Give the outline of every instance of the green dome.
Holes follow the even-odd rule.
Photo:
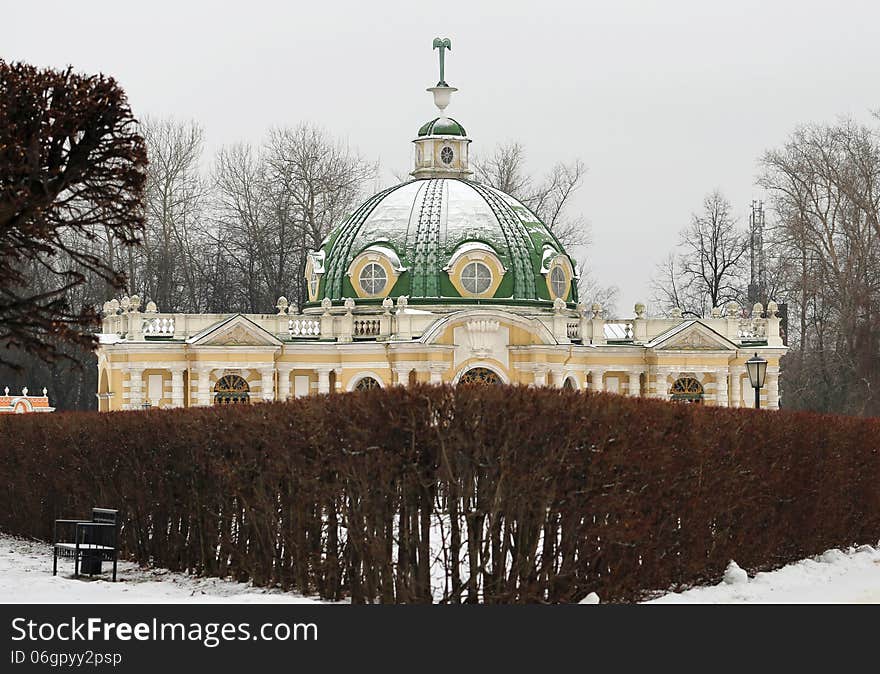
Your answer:
[[[391,261],[396,275],[388,297],[407,296],[411,303],[438,304],[478,302],[524,304],[539,302],[552,305],[547,279],[548,265],[561,253],[573,272],[571,260],[554,236],[525,205],[501,191],[472,181],[454,178],[432,178],[409,181],[384,190],[367,200],[341,225],[332,231],[315,255],[319,261],[320,282],[317,299],[328,298],[335,302],[357,296],[349,276],[353,262],[361,253],[379,250]],[[500,283],[490,297],[462,297],[450,277],[450,267],[465,252],[476,248],[490,252],[504,268]],[[578,301],[574,279],[565,300],[570,303]]]
[[[466,130],[457,121],[451,118],[442,117],[438,117],[426,123],[419,129],[418,136],[420,137],[433,135],[466,136]]]

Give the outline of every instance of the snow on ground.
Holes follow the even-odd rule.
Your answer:
[[[143,569],[131,562],[118,562],[117,582],[111,582],[112,573],[105,573],[100,576],[73,578],[73,560],[59,559],[57,576],[52,577],[52,545],[43,542],[23,539],[0,534],[0,603],[115,603],[138,604],[184,603],[319,603],[316,599],[274,589],[256,588],[251,585],[217,578],[199,578],[162,569]],[[105,563],[103,568],[112,570],[112,566]]]
[[[716,586],[699,587],[678,593],[671,593],[647,603],[880,603],[880,549],[865,545],[856,549],[830,550],[816,557],[799,561],[772,572],[758,573],[746,580],[738,567],[729,567],[724,580]]]
[[[142,569],[135,563],[119,562],[117,583],[111,582],[109,573],[93,577],[72,578],[72,561],[59,559],[59,575],[52,577],[52,550],[50,544],[0,534],[0,602],[5,603],[244,603],[318,603],[316,599],[274,589],[256,588],[248,584],[215,578],[199,578],[162,569]],[[862,546],[857,549],[830,550],[819,556],[794,563],[775,571],[748,576],[737,566],[731,565],[722,582],[714,586],[700,587],[677,593],[667,594],[647,603],[880,603],[880,547]]]

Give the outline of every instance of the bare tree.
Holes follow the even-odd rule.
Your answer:
[[[692,215],[691,222],[680,234],[679,252],[668,257],[659,267],[652,284],[655,302],[668,309],[677,307],[688,313],[701,316],[708,315],[712,308],[722,306],[731,301],[739,301],[743,298],[745,256],[747,248],[747,239],[743,232],[739,231],[732,216],[730,202],[717,190],[705,196],[701,213]]]
[[[878,338],[880,334],[880,231],[877,220],[880,178],[880,146],[877,130],[845,120],[833,125],[807,125],[796,130],[782,148],[764,154],[761,184],[770,191],[779,223],[771,231],[777,247],[784,253],[779,272],[785,275],[790,315],[794,314],[789,334],[794,350],[786,357],[783,375],[784,393],[795,406],[872,415],[880,411],[880,399],[876,392],[880,379]]]
[[[377,165],[366,161],[345,143],[335,140],[320,128],[310,124],[301,124],[291,129],[276,129],[271,131],[264,149],[267,178],[279,187],[272,201],[278,226],[288,228],[290,235],[295,236],[298,243],[292,251],[291,263],[296,273],[296,284],[291,293],[295,302],[302,303],[307,296],[303,277],[307,250],[317,250],[333,226],[339,224],[353,210],[361,196],[364,183],[375,177]]]
[[[590,239],[589,225],[581,214],[570,214],[571,197],[581,186],[587,169],[579,158],[568,163],[560,162],[555,164],[547,175],[537,180],[527,173],[525,150],[517,141],[499,144],[486,158],[475,157],[473,164],[476,179],[514,197],[530,208],[553,233],[565,249],[572,250],[576,247],[589,245]]]
[[[137,249],[130,251],[125,266],[131,291],[153,300],[165,311],[198,311],[204,306],[204,296],[200,293],[201,251],[202,210],[205,190],[200,168],[204,140],[202,128],[196,122],[181,122],[170,119],[147,119],[143,125],[149,160],[148,177],[146,189],[147,220],[143,244]]]
[[[473,164],[476,179],[516,198],[532,210],[570,254],[581,253],[591,242],[590,227],[583,215],[571,213],[571,198],[581,186],[586,172],[586,167],[580,159],[555,164],[547,175],[541,178],[535,178],[527,172],[525,148],[519,143],[512,141],[498,145],[485,157],[475,157]],[[605,286],[599,283],[589,269],[583,256],[576,265],[581,269],[578,284],[578,295],[582,302],[601,304],[606,314],[614,314],[619,290],[616,286]]]

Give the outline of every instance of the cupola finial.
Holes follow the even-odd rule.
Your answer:
[[[433,49],[439,49],[439,58],[440,78],[436,86],[439,87],[446,87],[450,86],[445,82],[444,70],[445,62],[445,50],[447,49],[451,51],[451,42],[449,38],[444,38],[436,37],[433,42]]]
[[[440,78],[437,85],[428,89],[434,96],[434,102],[440,112],[440,116],[446,118],[445,108],[449,105],[451,94],[458,90],[454,87],[450,87],[445,80],[445,50],[451,50],[451,39],[436,37],[433,41],[433,49],[439,49],[439,56]]]

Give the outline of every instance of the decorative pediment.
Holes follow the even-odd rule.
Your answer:
[[[693,322],[679,331],[659,339],[652,345],[656,350],[683,351],[732,351],[737,349],[735,344],[715,331],[699,322]]]
[[[221,346],[274,347],[283,345],[281,341],[258,325],[241,315],[236,315],[204,330],[190,338],[189,343],[198,346]]]

